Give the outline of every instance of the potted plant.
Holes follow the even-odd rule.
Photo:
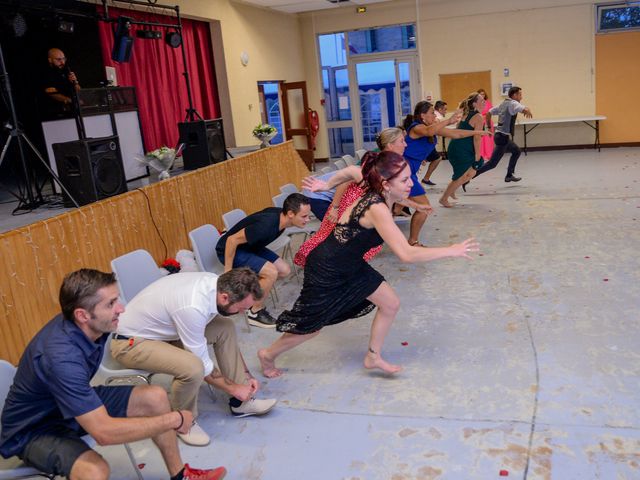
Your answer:
[[[253,136],[257,138],[261,141],[260,148],[265,148],[270,146],[270,140],[276,136],[278,132],[276,128],[268,124],[263,124],[261,123],[254,128],[252,132]]]

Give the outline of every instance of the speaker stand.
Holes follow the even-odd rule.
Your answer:
[[[76,208],[79,208],[79,204],[67,189],[45,159],[42,156],[33,143],[29,139],[23,131],[17,127],[13,127],[0,155],[0,163],[1,165],[12,139],[16,138],[19,143],[19,148],[23,157],[24,155],[21,142],[26,142],[33,152],[50,174],[52,178],[69,197]],[[24,199],[19,198],[22,204],[17,207],[16,210],[32,210],[39,207],[44,203],[40,192],[37,192],[38,198],[37,202],[32,196],[30,178],[26,178],[27,185],[26,185],[28,196],[28,202]]]

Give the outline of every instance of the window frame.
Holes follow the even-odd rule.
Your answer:
[[[602,12],[618,8],[634,7],[640,9],[640,1],[619,2],[614,2],[595,4],[595,8],[596,34],[602,34],[633,31],[640,31],[640,24],[636,27],[610,28],[606,29],[601,28],[602,22]]]

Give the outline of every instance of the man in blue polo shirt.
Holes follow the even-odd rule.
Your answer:
[[[194,417],[189,410],[172,411],[166,392],[160,386],[145,386],[91,387],[89,382],[99,368],[108,334],[116,330],[119,316],[124,310],[118,299],[119,295],[114,274],[87,269],[81,269],[66,276],[60,290],[59,299],[62,311],[41,329],[31,341],[22,356],[1,417],[0,454],[6,458],[16,455],[28,464],[44,472],[74,479],[108,479],[110,465],[80,438],[88,433],[101,445],[120,444],[150,438],[158,446],[172,480],[193,479],[219,480],[225,476],[224,466],[213,470],[196,470],[182,463],[175,433],[188,433]],[[235,306],[229,305],[230,312]]]

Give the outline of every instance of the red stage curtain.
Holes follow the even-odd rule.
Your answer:
[[[135,37],[135,31],[142,28],[161,31],[162,40],[135,38],[130,63],[119,64],[111,60],[111,53],[113,45],[113,23],[99,22],[99,32],[104,65],[116,67],[118,86],[135,86],[136,90],[146,150],[152,150],[164,145],[175,146],[178,140],[178,132],[177,123],[184,120],[189,106],[181,50],[170,47],[164,40],[167,28],[132,25],[131,36]],[[194,108],[205,119],[216,118],[220,116],[209,24],[205,22],[186,19],[182,19],[182,32],[190,78]],[[109,8],[109,17],[116,17],[123,15],[136,20],[168,24],[177,24],[176,17],[161,15],[150,12],[141,12],[115,8]]]

